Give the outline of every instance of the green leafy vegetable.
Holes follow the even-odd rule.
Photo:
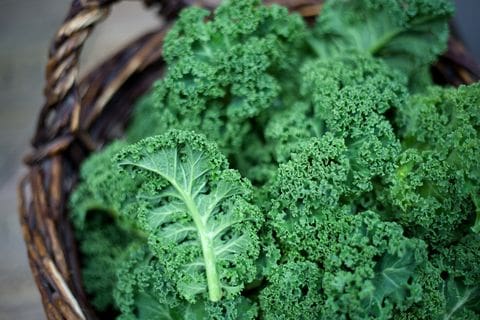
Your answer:
[[[302,43],[305,33],[305,25],[298,15],[289,15],[287,9],[277,6],[262,7],[257,0],[229,1],[216,10],[214,18],[206,21],[209,11],[194,7],[184,10],[165,39],[164,50],[164,57],[169,66],[166,75],[156,86],[152,96],[155,102],[151,104],[145,103],[139,109],[129,130],[129,138],[133,140],[163,133],[173,128],[203,132],[210,139],[217,142],[225,153],[240,157],[245,137],[254,130],[250,120],[267,110],[274,107],[281,92],[279,75],[292,69],[293,62],[299,60],[300,53],[297,49]],[[145,127],[144,118],[149,118],[154,124]]]
[[[403,1],[391,0],[342,0],[340,1],[327,1],[319,18],[310,41],[315,52],[322,57],[330,57],[349,50],[365,52],[386,61],[390,65],[410,75],[424,66],[431,64],[439,54],[446,50],[446,41],[448,37],[448,27],[446,23],[453,13],[453,6],[449,0],[407,0]]]
[[[78,184],[70,197],[71,218],[79,245],[85,290],[101,318],[188,320],[307,320],[320,319],[467,320],[480,319],[480,84],[445,89],[434,85],[429,70],[432,63],[446,47],[448,21],[454,9],[449,0],[326,0],[315,25],[308,25],[299,15],[277,5],[264,5],[258,0],[225,0],[213,13],[195,6],[182,11],[166,37],[163,52],[167,67],[163,76],[137,104],[123,140],[113,142],[89,157],[81,166]]]
[[[260,305],[263,311],[262,315],[264,319],[308,319],[316,317],[320,312],[321,308],[320,301],[322,300],[321,287],[322,273],[316,264],[309,262],[289,262],[275,268],[269,278],[270,285],[263,290],[260,295]]]
[[[177,289],[183,297],[190,301],[194,301],[197,294],[207,291],[210,300],[216,302],[224,296],[229,297],[237,294],[243,287],[245,283],[253,280],[256,273],[254,261],[259,251],[259,241],[256,233],[262,218],[257,207],[249,203],[251,196],[251,187],[235,171],[227,169],[227,162],[214,145],[192,132],[171,131],[164,136],[149,138],[126,148],[118,155],[117,160],[121,166],[143,176],[147,181],[144,194],[139,195],[146,199],[139,218],[142,222],[140,228],[148,234],[152,249],[162,260],[168,276],[172,277],[177,284]]]
[[[398,169],[392,174],[388,198],[399,210],[399,219],[420,237],[428,239],[434,244],[444,244],[458,239],[470,227],[477,232],[480,221],[478,202],[480,191],[480,137],[479,133],[480,123],[480,85],[471,86],[454,89],[431,88],[426,94],[413,96],[407,105],[399,110],[397,121],[400,125],[404,151],[398,158]]]

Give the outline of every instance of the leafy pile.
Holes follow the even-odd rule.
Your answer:
[[[256,0],[224,1],[214,14],[197,7],[184,10],[164,41],[164,56],[168,67],[164,76],[138,104],[124,140],[114,142],[87,159],[81,169],[80,182],[71,198],[72,219],[82,253],[84,285],[98,311],[114,312],[124,319],[480,319],[480,84],[453,88],[436,87],[429,76],[429,66],[446,47],[452,4],[447,0],[327,0],[315,25],[309,28],[301,17],[280,6],[263,6]]]

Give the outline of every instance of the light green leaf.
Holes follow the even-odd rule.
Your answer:
[[[246,271],[239,265],[249,265],[249,256],[257,251],[258,241],[250,220],[258,213],[256,207],[248,203],[245,198],[251,192],[235,171],[217,167],[207,147],[193,147],[187,143],[162,147],[157,143],[166,137],[161,136],[150,139],[146,139],[133,149],[140,154],[129,155],[119,162],[121,166],[139,170],[147,174],[156,196],[153,201],[146,201],[144,217],[144,227],[154,251],[160,258],[165,260],[166,269],[170,268],[177,279],[177,288],[184,297],[192,301],[196,295],[207,291],[210,301],[218,301],[224,296],[230,296],[239,292],[243,286],[245,274],[254,273],[255,269]],[[222,157],[219,153],[214,156]]]

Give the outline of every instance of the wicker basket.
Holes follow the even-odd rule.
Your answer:
[[[66,213],[66,204],[69,194],[76,183],[79,166],[88,154],[121,134],[136,98],[143,94],[160,75],[164,66],[162,59],[162,43],[166,27],[144,35],[113,56],[80,81],[77,80],[79,54],[85,41],[95,25],[107,16],[110,8],[117,0],[73,0],[65,22],[58,31],[51,47],[46,72],[45,104],[39,115],[37,129],[32,141],[33,151],[24,159],[29,171],[19,184],[19,211],[23,234],[27,248],[30,266],[40,293],[47,317],[51,319],[93,319],[97,318],[90,306],[83,290],[75,241]],[[448,52],[442,56],[432,70],[436,82],[442,84],[454,84],[471,83],[480,79],[480,71],[460,42],[454,36],[450,39]],[[194,2],[207,7],[213,7],[218,0],[143,0],[148,5],[160,5],[159,13],[168,21],[172,20],[181,8]],[[269,0],[266,2],[279,2],[300,13],[308,19],[318,14],[321,8],[321,0]]]

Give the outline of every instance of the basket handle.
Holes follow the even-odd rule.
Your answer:
[[[66,18],[56,34],[50,48],[47,66],[45,71],[46,83],[44,94],[46,100],[41,110],[37,124],[36,132],[32,140],[32,144],[37,150],[56,148],[61,145],[69,144],[81,129],[80,119],[81,107],[81,97],[79,93],[78,80],[79,59],[81,51],[85,42],[92,31],[95,25],[107,17],[111,7],[120,0],[73,0]],[[147,6],[160,5],[160,13],[168,20],[174,18],[183,7],[189,5],[192,0],[142,0]]]

